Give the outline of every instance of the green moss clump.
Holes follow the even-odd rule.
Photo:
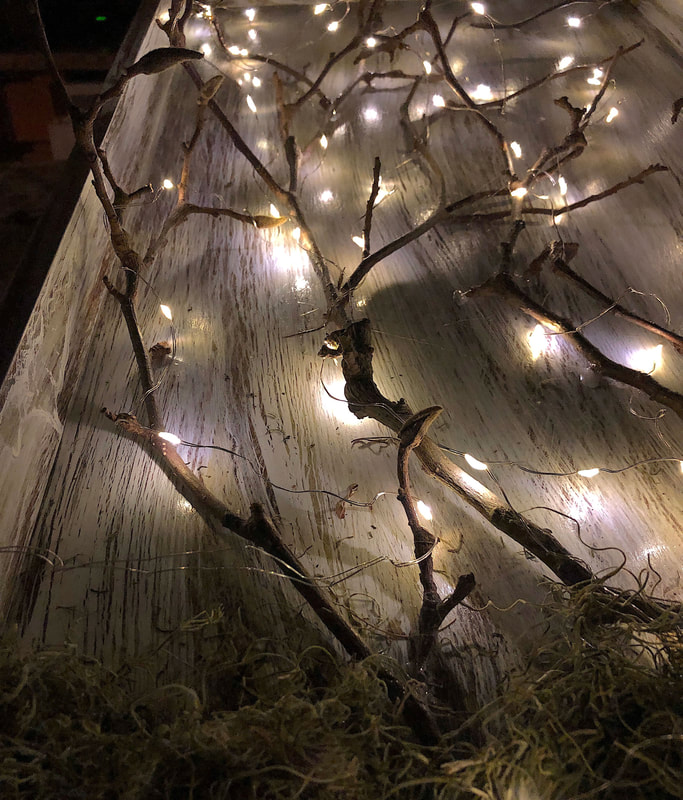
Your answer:
[[[510,680],[497,700],[474,715],[464,728],[446,734],[437,748],[419,746],[377,675],[378,658],[351,665],[319,647],[289,654],[284,645],[253,638],[242,628],[223,639],[230,644],[203,667],[201,696],[190,686],[171,684],[141,693],[132,688],[129,669],[114,672],[72,651],[19,653],[16,640],[6,636],[0,643],[0,794],[1,798],[120,800],[167,798],[274,798],[406,799],[564,800],[586,798],[661,800],[683,797],[683,682],[680,611],[647,605],[640,595],[610,592],[594,584],[571,591],[556,586],[547,610],[553,624],[526,671]],[[483,739],[481,747],[470,744],[474,728]]]

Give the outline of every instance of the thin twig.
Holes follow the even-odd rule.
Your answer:
[[[486,22],[473,21],[470,27],[489,30],[493,26],[496,30],[507,29],[517,29],[551,12],[576,4],[577,0],[563,0],[537,13],[518,21],[508,23],[504,23],[494,20],[489,17]],[[583,3],[589,0],[582,0]]]
[[[522,210],[523,214],[528,215],[535,214],[555,217],[577,209],[582,208],[590,204],[604,199],[617,193],[623,189],[635,184],[642,184],[645,178],[654,173],[669,171],[667,167],[661,164],[655,164],[649,166],[638,173],[616,184],[601,192],[586,197],[580,200],[570,204],[556,208],[526,207]]]
[[[364,245],[362,255],[363,259],[370,254],[370,239],[373,211],[375,203],[379,190],[381,175],[381,162],[379,156],[376,156],[374,160],[373,173],[373,178],[371,190],[366,206],[363,231],[363,239]]]

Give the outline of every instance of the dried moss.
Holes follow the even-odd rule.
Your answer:
[[[554,633],[549,633],[525,673],[511,680],[497,701],[479,712],[470,723],[486,734],[484,747],[466,745],[466,729],[445,735],[438,749],[418,746],[376,675],[376,660],[350,665],[316,646],[294,655],[278,644],[251,638],[242,628],[224,639],[227,647],[203,667],[204,692],[174,683],[139,694],[131,688],[129,670],[112,671],[71,651],[18,654],[17,643],[7,636],[0,647],[0,795],[4,798],[362,798],[530,798],[683,798],[680,777],[683,772],[683,687],[679,613],[663,612],[644,618],[627,594],[608,596],[599,585],[570,592],[558,589],[548,608]]]

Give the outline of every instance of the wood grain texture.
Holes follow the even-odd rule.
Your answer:
[[[27,556],[20,563],[4,554],[5,606],[19,613],[27,638],[49,644],[72,641],[110,662],[143,655],[160,644],[168,630],[207,607],[243,608],[248,624],[284,634],[301,606],[268,559],[237,542],[219,543],[136,444],[118,436],[99,408],[142,413],[131,350],[116,302],[102,294],[101,275],[116,276],[97,200],[86,185],[22,344],[1,412],[2,527],[6,543],[51,549],[65,562],[59,570]],[[316,356],[325,332],[285,338],[298,330],[323,324],[324,298],[307,259],[292,237],[292,224],[262,232],[229,220],[192,217],[175,231],[141,287],[139,319],[147,343],[171,338],[171,329],[158,310],[160,300],[173,308],[177,351],[157,393],[166,428],[188,441],[225,445],[259,466],[214,450],[179,449],[213,491],[244,512],[258,500],[280,521],[288,542],[317,576],[334,576],[383,555],[385,560],[334,586],[340,603],[362,622],[372,647],[401,655],[420,604],[417,569],[393,564],[411,560],[412,539],[396,493],[394,446],[352,446],[353,438],[387,434],[376,422],[359,421],[323,391],[343,398],[339,366]],[[599,573],[620,563],[622,550],[636,575],[650,561],[662,578],[657,592],[681,600],[681,469],[677,462],[647,465],[616,475],[549,477],[520,471],[515,461],[549,473],[599,466],[618,468],[645,458],[681,456],[680,423],[671,413],[654,423],[657,407],[633,391],[599,380],[559,336],[535,362],[526,339],[535,324],[494,298],[459,303],[457,293],[495,274],[507,227],[444,224],[376,266],[354,295],[352,313],[373,322],[376,379],[384,394],[419,409],[438,404],[446,409],[431,431],[440,443],[491,464],[491,472],[471,474],[544,526]],[[672,171],[567,216],[554,227],[545,219],[527,223],[512,266],[521,272],[552,238],[581,243],[574,269],[614,298],[629,287],[658,296],[671,312],[670,328],[681,332],[683,283],[680,276],[680,135],[668,121],[677,83],[668,47],[650,40],[619,64],[604,107],[619,106],[620,114],[611,126],[597,113],[585,155],[563,168],[571,201],[603,189],[655,161]],[[325,152],[314,140],[323,116],[315,106],[303,112],[294,129],[302,154],[301,203],[335,277],[350,275],[361,256],[351,237],[360,234],[375,156],[380,155],[384,185],[393,192],[374,211],[373,250],[419,223],[437,206],[437,185],[418,158],[407,150],[395,117],[406,91],[359,91],[339,109],[339,125]],[[454,668],[478,698],[485,698],[533,636],[542,569],[480,518],[414,467],[414,494],[433,508],[437,578],[445,592],[466,571],[478,578],[471,605],[493,604],[508,611],[455,609],[444,646]],[[579,63],[594,61],[639,38],[639,14],[606,7],[572,33],[561,14],[548,15],[531,26],[498,34],[463,26],[449,52],[466,87],[490,84],[509,91],[546,73],[568,53]],[[181,142],[191,136],[196,93],[182,70],[138,79],[128,86],[105,141],[110,163],[125,189],[180,177]],[[445,175],[448,199],[500,186],[502,161],[480,124],[462,112],[432,114],[434,86],[424,86],[416,96],[413,115]],[[288,169],[279,143],[270,66],[229,63],[215,59],[228,76],[216,99],[277,179],[284,180]],[[212,119],[196,149],[189,201],[267,215],[271,199]],[[556,80],[491,116],[510,139],[521,143],[523,165],[566,130],[567,117],[551,100],[567,93],[575,104],[591,102],[590,72]],[[342,24],[336,40],[306,5],[257,8],[258,48],[298,67],[317,62],[351,35]],[[611,358],[627,364],[636,351],[659,344],[654,337],[606,314],[583,332]],[[548,272],[529,286],[535,296],[579,323],[602,310]],[[126,220],[143,250],[171,207],[171,193],[160,193],[156,202],[129,210]],[[370,509],[351,507],[340,520],[329,496],[268,490],[260,472],[282,488],[339,491],[357,482],[359,501],[387,491]],[[165,645],[167,675],[186,674],[197,656],[193,642],[180,637]],[[656,377],[672,389],[683,390],[681,360],[667,344]],[[248,24],[240,10],[224,9],[219,16],[232,41],[246,48]],[[362,66],[348,62],[322,86],[332,95],[371,64],[389,66],[385,56]],[[663,307],[651,296],[629,295],[622,302],[661,323]],[[400,66],[417,72],[429,48],[426,39],[414,36]],[[414,18],[415,6],[396,2],[385,17],[398,27]],[[194,21],[187,46],[207,42],[206,24]],[[144,50],[163,44],[160,32],[151,29]],[[263,80],[261,88],[243,83],[245,69]],[[572,520],[538,507],[554,508],[581,523],[580,537]],[[247,110],[246,93],[253,97],[258,113]],[[535,4],[514,3],[520,16]],[[8,564],[22,579],[8,580]],[[205,78],[217,71],[206,62]]]

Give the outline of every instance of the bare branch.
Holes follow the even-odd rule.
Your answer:
[[[420,14],[419,18],[425,29],[430,35],[434,43],[441,66],[447,83],[466,105],[469,109],[475,109],[477,106],[453,73],[448,57],[445,51],[444,44],[437,24],[427,6],[425,6]]]
[[[587,360],[596,371],[606,377],[641,391],[654,401],[672,409],[679,417],[683,418],[683,395],[665,387],[649,375],[626,367],[608,358],[583,336],[569,320],[554,314],[536,302],[516,286],[509,276],[501,273],[468,292],[468,296],[473,297],[489,294],[501,295],[511,306],[518,308],[540,323],[563,335]]]
[[[149,452],[178,490],[192,505],[216,534],[225,536],[225,527],[248,542],[263,550],[280,564],[292,586],[306,601],[313,612],[353,659],[363,659],[372,655],[371,650],[337,610],[333,598],[313,580],[302,563],[287,546],[278,530],[259,504],[252,504],[250,516],[245,519],[231,509],[208,490],[202,481],[187,467],[174,446],[157,436],[155,431],[141,426],[133,415],[113,413],[103,408],[105,415]],[[438,729],[429,711],[410,691],[407,685],[387,670],[380,668],[378,674],[385,683],[390,697],[403,703],[407,720],[420,741],[433,744],[439,736]]]
[[[508,191],[504,189],[475,193],[452,203],[445,207],[438,208],[429,218],[412,230],[384,246],[374,253],[364,258],[341,289],[342,295],[346,295],[357,287],[375,265],[413,241],[417,239],[440,223],[448,220],[453,212],[483,199],[507,195]],[[473,217],[467,217],[467,222],[475,218]],[[502,216],[508,216],[510,212],[505,212]],[[499,214],[494,218],[500,218]]]
[[[134,297],[126,293],[122,293],[114,288],[109,279],[105,276],[103,280],[107,289],[119,303],[128,331],[132,346],[142,389],[145,407],[149,422],[149,427],[155,431],[162,430],[162,422],[154,394],[155,384],[152,375],[149,354],[144,344],[137,320]]]
[[[578,65],[561,70],[552,72],[499,99],[478,103],[478,109],[496,108],[506,105],[512,100],[541,86],[548,82],[576,73],[608,64],[613,61],[615,54],[597,61],[590,64]],[[634,44],[627,47],[620,48],[622,56],[640,47],[644,43],[644,38]]]
[[[410,453],[423,442],[429,428],[443,410],[439,405],[425,409],[412,416],[404,423],[399,432],[399,447],[397,461],[397,471],[399,486],[398,498],[404,508],[410,529],[413,535],[415,557],[418,563],[421,584],[423,589],[423,597],[415,640],[413,657],[417,668],[421,668],[430,652],[436,642],[439,627],[445,617],[474,587],[474,575],[462,576],[458,582],[461,592],[455,591],[443,602],[440,596],[434,577],[432,552],[436,544],[436,538],[419,521],[410,485],[409,466]]]
[[[563,256],[563,252],[568,243],[552,242],[534,262],[549,261],[554,271],[578,286],[591,297],[604,305],[606,309],[640,327],[663,338],[672,344],[679,353],[683,354],[683,337],[665,328],[649,321],[630,311],[623,306],[606,295],[572,269],[567,261]]]
[[[588,126],[590,119],[596,110],[605,93],[611,77],[612,72],[616,63],[624,53],[624,47],[619,47],[617,51],[610,60],[602,77],[600,88],[596,93],[588,109],[583,116],[579,129],[582,131]]]
[[[446,457],[434,441],[426,436],[415,450],[426,472],[452,490],[494,526],[538,558],[565,583],[570,585],[590,580],[593,576],[590,570],[567,550],[554,536],[511,508],[484,486],[475,487],[471,477]],[[334,333],[342,354],[342,367],[346,381],[345,392],[350,411],[360,418],[371,417],[397,433],[412,415],[412,411],[402,399],[395,403],[382,395],[374,381],[372,361],[373,353],[369,320],[365,319]]]
[[[313,87],[313,81],[303,73],[280,61],[270,56],[249,52],[248,60],[266,64],[288,74],[293,77],[298,81],[305,84],[310,87]],[[225,40],[222,30],[214,14],[211,19],[213,28],[222,47],[226,58],[230,60],[245,60],[246,57],[238,56],[233,56]],[[330,107],[330,101],[319,88],[315,88],[315,92],[320,98],[321,105],[325,108]]]

